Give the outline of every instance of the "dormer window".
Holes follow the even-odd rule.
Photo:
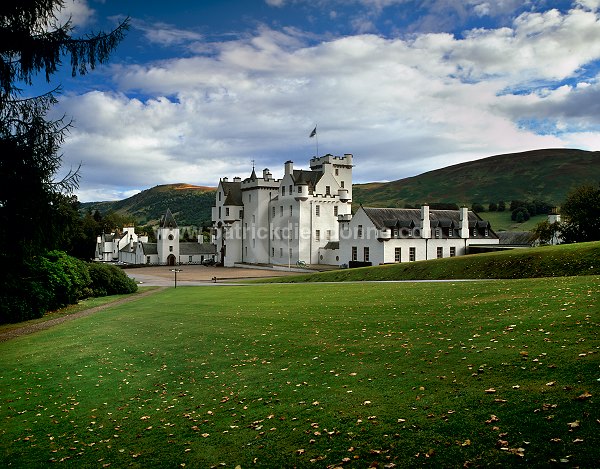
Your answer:
[[[435,233],[436,238],[440,238],[442,234],[441,230],[440,228],[436,228]]]
[[[477,237],[477,229],[473,229],[472,231],[472,235],[473,237]]]

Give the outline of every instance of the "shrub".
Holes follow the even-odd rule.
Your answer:
[[[57,309],[75,303],[80,299],[86,296],[90,282],[90,277],[85,263],[60,251],[51,251],[44,255],[35,257],[19,269],[12,278],[4,278],[0,290],[0,322],[5,323],[22,321],[41,317],[45,312]]]
[[[137,291],[137,285],[134,280],[129,278],[122,269],[113,265],[97,263],[90,263],[88,267],[91,280],[91,288],[94,296],[103,296],[119,294],[133,293]]]

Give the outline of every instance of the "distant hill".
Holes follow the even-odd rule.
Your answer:
[[[386,183],[353,184],[353,205],[388,207],[403,207],[407,204],[436,203],[451,203],[469,205],[479,203],[485,206],[490,202],[518,200],[530,201],[536,199],[559,205],[571,189],[586,182],[597,184],[600,180],[600,153],[571,149],[545,149],[489,157],[432,171],[416,176]],[[170,184],[153,187],[122,201],[83,203],[82,210],[97,210],[102,214],[112,211],[134,217],[138,224],[157,224],[168,207],[172,211],[179,225],[209,226],[211,222],[211,208],[214,204],[215,188],[182,184]]]
[[[158,224],[161,217],[165,214],[167,207],[171,210],[179,226],[191,225],[202,226],[207,226],[211,224],[211,210],[215,200],[215,188],[185,184],[169,184],[156,186],[150,189],[145,190],[129,198],[119,201],[81,203],[81,209],[86,211],[90,209],[93,213],[96,209],[103,215],[110,211],[134,217],[138,224]]]
[[[530,201],[537,198],[558,206],[571,189],[586,182],[596,183],[600,182],[600,153],[573,149],[543,149],[488,157],[483,159],[450,166],[412,177],[385,183],[373,183],[353,185],[353,201],[355,205],[402,207],[406,204],[437,203],[455,203],[469,206],[473,203],[480,203],[487,207],[488,202],[519,200]]]

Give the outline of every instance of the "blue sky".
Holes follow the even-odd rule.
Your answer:
[[[483,0],[245,0],[164,1],[66,0],[63,17],[70,16],[78,32],[110,30],[120,18],[130,17],[132,28],[110,61],[84,77],[72,78],[64,69],[48,87],[60,82],[63,91],[55,114],[71,117],[74,125],[62,149],[65,169],[82,165],[82,182],[77,194],[81,201],[117,200],[159,184],[176,183],[216,186],[220,177],[249,176],[254,159],[258,170],[268,167],[278,178],[287,159],[304,168],[317,151],[315,138],[307,138],[314,126],[318,125],[318,154],[355,154],[354,182],[395,180],[445,166],[498,154],[541,148],[566,147],[600,151],[600,0],[547,1]]]

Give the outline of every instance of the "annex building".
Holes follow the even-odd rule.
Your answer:
[[[215,261],[215,250],[213,244],[203,242],[202,234],[198,236],[198,242],[184,242],[180,240],[180,230],[169,208],[162,218],[156,233],[157,243],[148,242],[148,236],[138,236],[133,227],[124,227],[122,233],[103,234],[97,237],[94,261],[112,262],[135,265],[166,265],[170,266],[188,264],[200,264],[208,260]]]
[[[258,177],[254,169],[248,178],[235,177],[231,182],[226,177],[220,180],[212,213],[213,229],[212,241],[215,246],[217,261],[226,266],[233,266],[238,263],[292,266],[297,263],[335,265],[373,265],[398,262],[407,262],[468,254],[470,248],[498,244],[499,240],[489,223],[466,208],[458,210],[431,210],[426,205],[418,209],[376,208],[361,207],[352,215],[352,179],[353,155],[335,156],[330,154],[310,159],[309,169],[294,169],[293,162],[287,161],[284,165],[284,176],[276,180],[268,168]]]

